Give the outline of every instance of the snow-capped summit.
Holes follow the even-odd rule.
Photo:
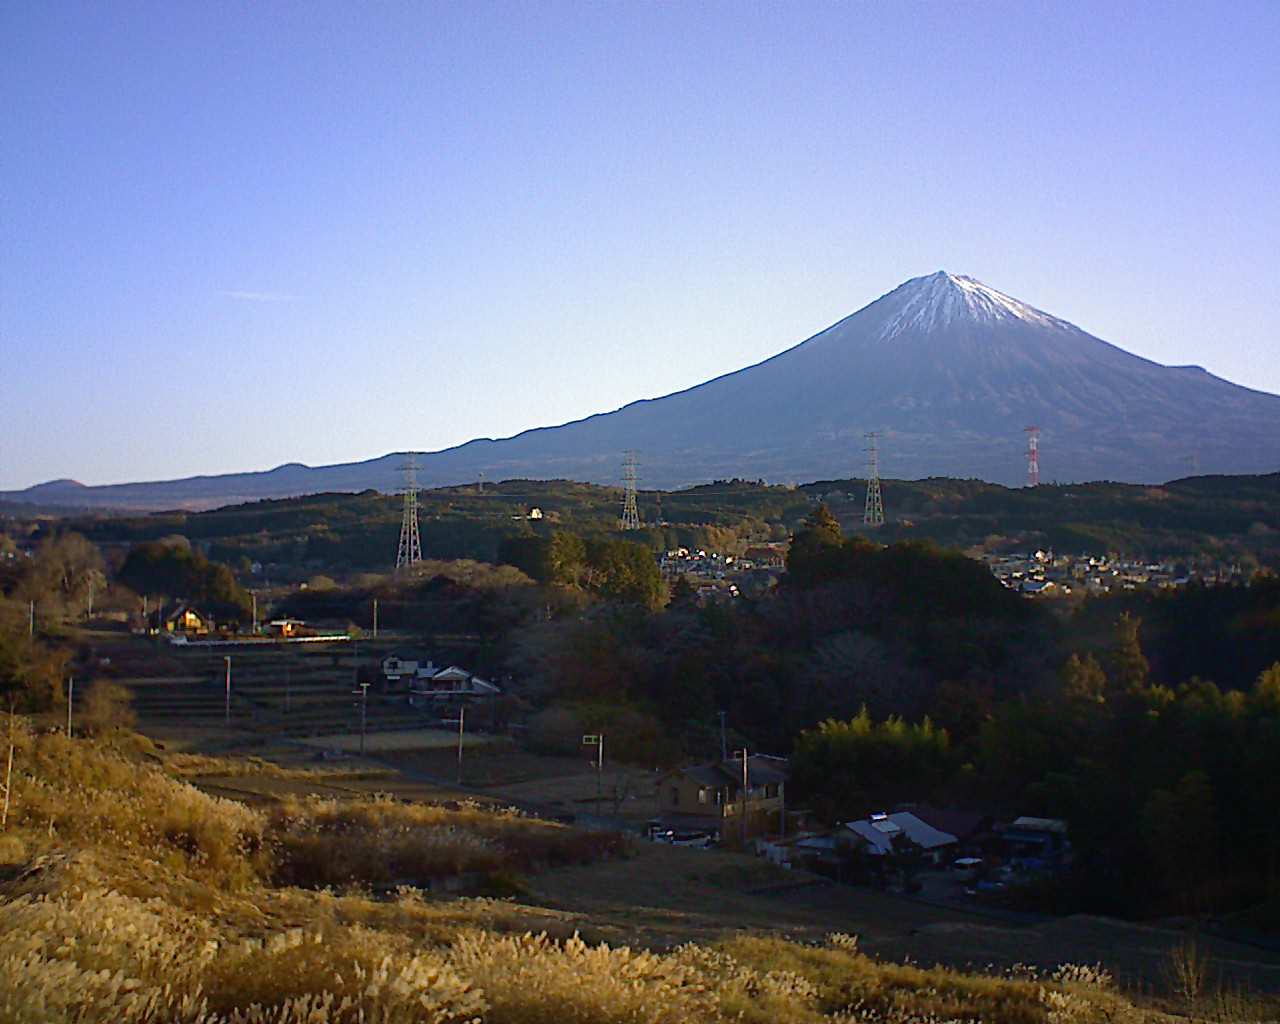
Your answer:
[[[1041,427],[1040,461],[1045,480],[1103,479],[1156,482],[1184,475],[1194,463],[1205,473],[1254,473],[1280,470],[1280,397],[1231,384],[1199,368],[1160,366],[968,277],[939,272],[907,282],[811,337],[764,361],[678,392],[557,426],[536,428],[502,440],[483,439],[419,456],[419,482],[426,486],[521,477],[617,482],[623,450],[639,449],[647,485],[665,487],[738,477],[784,480],[844,479],[862,473],[863,434],[878,430],[882,471],[887,477],[960,476],[1015,483],[1025,479],[1025,426]],[[326,491],[396,490],[404,457],[396,454],[360,463],[309,468],[291,464],[269,472],[92,488],[46,485],[0,499],[158,509],[187,508]],[[724,325],[707,324],[708,333],[721,333]]]
[[[1069,324],[1019,301],[971,277],[953,275],[945,271],[939,271],[934,274],[909,280],[879,300],[893,309],[880,333],[880,340],[889,340],[907,330],[929,332],[948,329],[958,320],[989,324],[1013,320],[1050,328],[1070,328]]]

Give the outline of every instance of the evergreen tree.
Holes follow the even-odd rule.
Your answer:
[[[1148,682],[1150,668],[1149,663],[1142,650],[1139,635],[1142,620],[1125,612],[1117,620],[1115,630],[1115,641],[1112,653],[1112,677],[1116,687],[1126,692],[1135,693],[1144,689]]]

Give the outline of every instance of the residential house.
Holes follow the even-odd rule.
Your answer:
[[[1022,816],[1000,830],[1000,837],[1007,856],[1015,863],[1034,870],[1050,870],[1064,866],[1070,854],[1070,844],[1067,837],[1068,827],[1065,821],[1058,819]]]
[[[957,842],[957,836],[939,830],[908,811],[898,811],[891,814],[875,813],[864,819],[845,823],[845,827],[860,840],[864,852],[871,856],[880,857],[890,855],[904,842],[924,852],[934,863],[940,863],[948,847],[954,847]]]
[[[177,603],[158,613],[152,620],[153,627],[163,632],[201,635],[208,634],[216,627],[212,616],[199,611],[185,603]]]
[[[785,868],[798,867],[838,876],[842,860],[841,849],[842,837],[830,831],[820,832],[803,832],[790,836],[770,836],[756,840],[756,852],[771,862]]]
[[[498,696],[502,692],[498,686],[455,665],[437,671],[429,664],[421,667],[409,684],[409,703],[414,704],[424,701],[466,700]]]
[[[697,827],[718,832],[726,839],[763,834],[780,828],[785,808],[785,785],[788,773],[785,759],[753,754],[747,760],[745,787],[742,758],[687,767],[666,773],[659,781],[657,791],[659,815],[680,823],[681,827]]]
[[[955,836],[957,840],[957,850],[947,852],[967,852],[978,853],[992,838],[994,819],[991,815],[964,810],[939,808],[924,804],[904,806],[901,810],[909,811],[917,818],[941,832]]]
[[[403,650],[389,652],[381,663],[381,672],[385,683],[389,689],[398,688],[401,684],[408,685],[410,681],[416,678],[421,669],[432,674],[438,670],[425,654],[414,650]]]
[[[267,631],[271,635],[286,639],[300,635],[300,631],[305,627],[305,622],[297,619],[285,618],[271,621],[267,623]]]

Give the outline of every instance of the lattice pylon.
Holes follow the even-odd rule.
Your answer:
[[[1023,430],[1027,435],[1027,487],[1037,487],[1040,480],[1040,471],[1038,453],[1040,430],[1039,426],[1028,426]]]
[[[416,458],[411,454],[406,462],[401,468],[405,475],[403,513],[396,565],[396,571],[407,569],[421,562],[422,556],[418,517],[416,470]]]
[[[867,489],[864,510],[864,525],[877,528],[884,524],[884,516],[878,454],[878,444],[879,432],[868,432],[864,436],[868,443],[865,450],[867,454]]]
[[[640,529],[641,523],[638,510],[637,497],[638,463],[636,453],[629,449],[625,454],[623,465],[624,494],[622,512],[619,523],[619,528],[624,531]]]

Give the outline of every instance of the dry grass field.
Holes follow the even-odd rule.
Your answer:
[[[639,941],[648,947],[671,948],[686,942],[714,942],[739,931],[817,941],[832,930],[858,933],[862,949],[887,959],[946,965],[957,969],[1014,968],[1018,963],[1048,969],[1062,962],[1102,963],[1125,984],[1139,991],[1167,987],[1171,954],[1187,940],[1184,933],[1080,915],[1032,925],[1015,925],[952,908],[944,908],[863,887],[836,886],[802,872],[783,871],[750,856],[719,850],[708,851],[640,842],[631,859],[545,873],[530,881],[530,892],[540,903],[591,920],[594,934],[607,941]],[[1217,978],[1227,985],[1280,994],[1280,955],[1217,939],[1197,939]]]
[[[135,734],[72,741],[17,720],[12,808],[0,834],[0,1020],[17,1024],[176,1021],[191,1024],[321,1024],[332,1022],[535,1024],[876,1021],[916,1024],[975,1019],[1000,1024],[1127,1024],[1192,1019],[1240,1022],[1274,1016],[1275,1006],[1256,994],[1274,983],[1275,962],[1220,944],[1205,944],[1206,983],[1191,993],[1168,985],[1174,935],[1077,918],[1033,929],[1006,928],[870,892],[803,885],[808,879],[739,855],[624,842],[470,801],[369,797],[357,787],[396,781],[357,770],[284,766],[265,759],[165,753]],[[501,900],[430,894],[423,886],[445,877],[519,895]],[[1050,968],[1075,953],[1108,966]],[[237,797],[212,795],[188,784],[189,778]],[[932,966],[973,959],[977,971]],[[1014,956],[1044,969],[1008,968]],[[1148,995],[1164,968],[1164,995]]]
[[[368,733],[365,738],[365,748],[370,754],[379,755],[389,753],[409,751],[442,750],[453,751],[455,758],[459,738],[457,732],[439,729],[424,728],[420,729]],[[322,750],[336,750],[348,753],[358,752],[361,745],[360,733],[339,733],[325,736],[300,739],[303,745]],[[464,734],[462,738],[464,751],[494,743],[493,738],[482,734]]]
[[[1235,1021],[1279,1019],[1280,956],[1228,943],[1086,916],[1021,926],[862,888],[839,887],[741,855],[606,839],[509,811],[508,802],[557,814],[593,811],[597,777],[582,758],[537,756],[504,742],[466,747],[463,788],[454,785],[456,733],[444,732],[435,749],[420,744],[426,729],[396,729],[393,708],[370,735],[370,756],[322,760],[321,751],[358,745],[342,655],[238,665],[230,725],[213,664],[162,653],[152,676],[139,658],[129,664],[144,731],[165,741],[163,750],[141,737],[120,736],[109,745],[24,734],[19,744],[13,811],[0,836],[0,1020],[258,1022],[477,1020],[488,1022],[882,1021],[936,1023],[946,1020],[1071,1024],[1181,1019]],[[603,812],[638,821],[653,814],[653,776],[605,764]],[[427,894],[422,886],[442,876],[508,894],[501,900]],[[284,721],[280,704],[287,693],[296,721]],[[1061,962],[1105,965],[1056,971]]]

